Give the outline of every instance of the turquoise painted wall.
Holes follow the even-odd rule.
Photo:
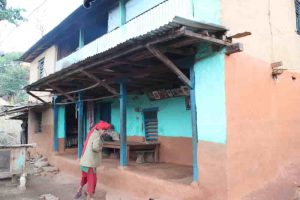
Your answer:
[[[197,123],[198,135],[199,140],[221,143],[226,143],[226,138],[227,134],[226,129],[226,115],[225,92],[225,69],[224,52],[215,53],[206,45],[198,46],[198,53],[195,59],[200,59],[194,65],[195,74],[196,94]],[[221,20],[221,4],[220,0],[193,0],[194,12],[194,19],[197,20],[210,23],[220,24]]]
[[[65,138],[66,132],[66,127],[65,112],[65,106],[58,106],[58,119],[57,132],[58,138]]]
[[[144,109],[157,107],[159,109],[158,114],[158,130],[160,136],[179,137],[191,137],[192,133],[191,128],[191,114],[190,110],[186,110],[185,101],[185,97],[180,97],[162,100],[156,101],[150,101],[147,96],[143,95],[135,96],[128,96],[127,119],[127,136],[144,136],[143,123],[143,119],[142,110]],[[119,101],[115,99],[112,104],[112,123],[115,127],[116,131],[120,131],[120,120]]]
[[[195,63],[194,69],[195,69],[196,98],[197,118],[198,139],[201,140],[214,142],[221,143],[226,143],[226,116],[225,93],[225,84],[224,61],[224,53],[220,52]]]

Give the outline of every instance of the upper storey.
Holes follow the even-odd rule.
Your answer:
[[[81,6],[67,18],[39,41],[24,54],[21,59],[27,62],[36,63],[44,58],[42,58],[47,49],[54,46],[56,50],[56,55],[44,59],[54,61],[53,70],[47,70],[52,73],[60,70],[89,57],[106,51],[135,37],[141,36],[171,22],[175,16],[178,16],[190,19],[194,19],[194,0],[131,0],[127,1],[107,0],[97,0],[90,9],[86,9]]]

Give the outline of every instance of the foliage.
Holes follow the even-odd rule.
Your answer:
[[[7,21],[13,24],[17,25],[19,22],[24,20],[24,18],[21,14],[21,12],[25,10],[18,8],[8,8],[7,5],[7,0],[0,0],[0,21],[6,20]]]
[[[25,102],[28,98],[26,94],[22,89],[22,88],[28,84],[29,74],[29,69],[26,67],[22,66],[20,62],[16,60],[20,57],[21,53],[9,53],[0,58],[0,96],[10,96],[13,102],[11,103],[18,103]]]

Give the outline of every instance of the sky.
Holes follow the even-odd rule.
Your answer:
[[[24,22],[23,22],[18,26],[12,25],[7,22],[3,21],[0,22],[0,50],[6,53],[11,52],[24,52],[30,48],[34,44],[44,35],[51,30],[70,14],[77,8],[82,5],[83,0],[7,0],[8,7],[20,8],[25,9],[23,16],[28,19]]]

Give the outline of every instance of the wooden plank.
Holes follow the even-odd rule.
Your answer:
[[[3,179],[7,179],[12,177],[12,173],[10,172],[1,172],[0,170],[0,180]]]
[[[199,39],[193,38],[188,38],[190,39],[183,40],[176,42],[175,42],[168,47],[175,48],[180,48],[186,46],[192,45],[196,43],[195,42]]]
[[[52,85],[48,84],[48,86],[53,88],[55,90],[62,94],[64,96],[71,101],[76,101],[73,97],[68,94],[66,94],[63,90],[58,87],[53,85],[52,83]]]
[[[27,93],[40,101],[46,104],[50,104],[36,95],[29,91],[26,91]]]
[[[209,36],[198,33],[196,33],[192,31],[188,30],[185,30],[184,32],[184,36],[185,35],[189,37],[198,39],[202,41],[206,41],[206,42],[214,44],[224,46],[228,46],[232,44],[226,41]]]
[[[86,71],[82,70],[83,75],[84,74],[95,81],[96,82],[98,83],[105,88],[110,92],[115,95],[119,95],[119,94],[114,88],[110,86],[106,83],[103,81],[99,79],[95,76],[91,74]]]
[[[183,74],[181,70],[166,56],[156,48],[150,45],[146,45],[147,49],[156,57],[160,60],[180,78],[187,86],[191,87],[191,81],[187,78],[185,74]]]

